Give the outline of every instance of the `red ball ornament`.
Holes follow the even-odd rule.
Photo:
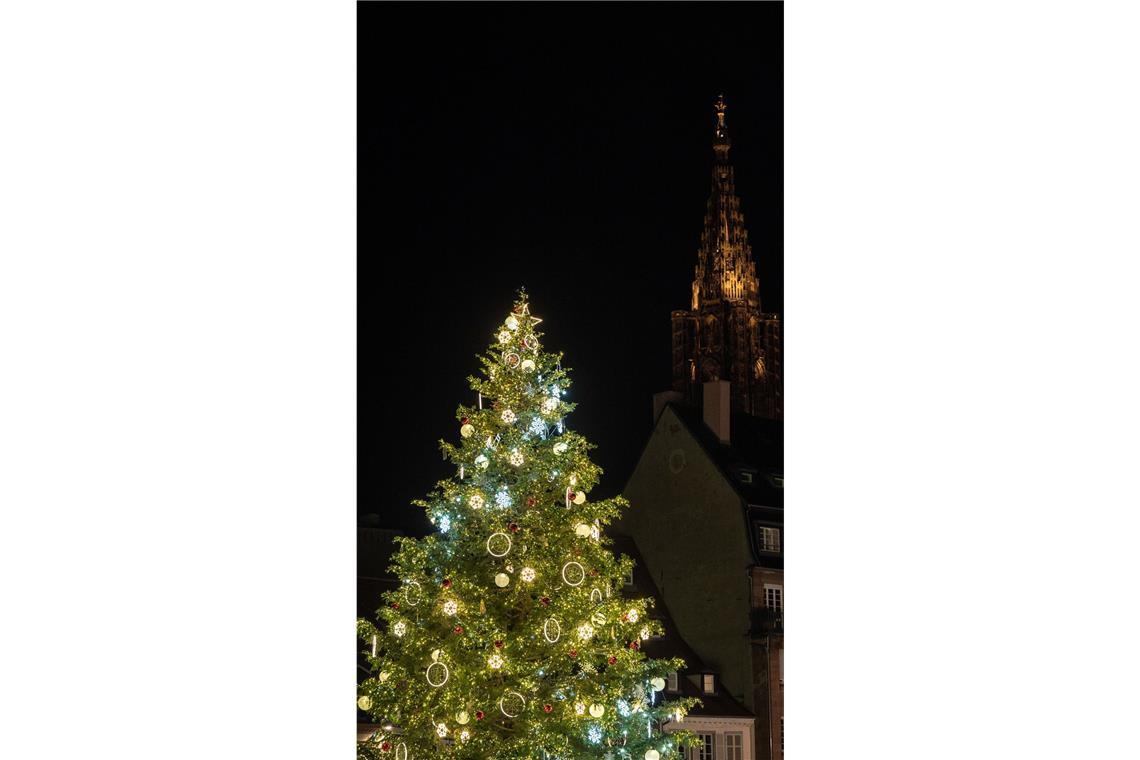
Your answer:
[[[575,492],[571,491],[568,491],[567,494],[568,499],[572,501],[575,497],[576,496]]]
[[[392,609],[396,610],[400,609],[400,606],[398,602],[394,602],[390,605]]]
[[[532,496],[529,496],[526,501],[526,505],[528,508],[536,506],[537,502],[536,498]]]
[[[630,649],[634,650],[638,650],[640,646],[638,641],[636,640],[635,640],[630,642],[629,647]]]
[[[442,587],[445,589],[450,589],[452,586],[452,581],[449,579],[444,579],[442,583]]]
[[[519,529],[518,523],[511,522],[508,526],[508,530],[513,533],[517,533]]]
[[[483,711],[479,710],[478,709],[475,713],[475,719],[477,720],[481,720],[483,719],[485,715]]]
[[[549,606],[551,602],[550,598],[545,596],[540,598],[540,603],[544,606]]]
[[[386,741],[381,743],[380,747],[383,752],[388,752],[391,748],[391,744]]]
[[[456,625],[454,629],[453,629],[455,634],[461,634],[464,632],[464,628],[460,625]]]
[[[469,424],[470,421],[468,417],[463,417],[461,420],[461,425],[464,425]]]
[[[572,658],[576,658],[578,654],[577,650],[575,649],[570,649],[568,655]]]
[[[616,664],[617,660],[616,656],[609,656],[607,660],[608,664],[612,666],[612,665]]]
[[[543,710],[547,713],[551,713],[553,709],[552,705],[547,703],[543,705]]]
[[[499,649],[503,648],[504,644],[502,640],[497,640],[494,642],[494,646]]]

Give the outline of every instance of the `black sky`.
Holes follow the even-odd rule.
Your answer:
[[[358,5],[359,511],[380,514],[382,524],[421,533],[428,525],[411,504],[450,472],[438,452],[438,438],[457,439],[456,404],[472,400],[466,381],[520,286],[528,288],[534,313],[544,318],[546,349],[563,351],[574,382],[568,397],[580,406],[567,421],[599,446],[592,459],[606,470],[597,497],[619,493],[649,432],[652,394],[670,383],[670,310],[686,308],[712,163],[712,102],[723,91],[738,189],[757,264],[764,310],[782,311],[782,5],[778,3],[684,4],[367,4]]]

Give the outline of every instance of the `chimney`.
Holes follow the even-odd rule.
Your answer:
[[[653,422],[655,425],[667,403],[683,403],[684,396],[681,392],[670,390],[653,394]]]
[[[730,444],[730,382],[722,380],[716,380],[703,383],[703,418],[706,425],[716,435],[722,444]]]

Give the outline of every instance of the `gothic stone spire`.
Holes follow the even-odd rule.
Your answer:
[[[712,184],[700,237],[690,310],[673,311],[673,388],[698,403],[703,382],[726,379],[731,385],[732,410],[773,419],[782,419],[782,327],[779,315],[761,313],[757,273],[735,188],[734,171],[728,159],[731,144],[726,123],[727,105],[722,94],[714,104],[714,119]]]
[[[730,143],[725,122],[726,103],[722,94],[715,103],[715,122],[713,148],[716,159],[712,170],[712,187],[705,214],[692,290],[692,308],[697,309],[706,304],[743,301],[751,307],[759,308],[759,291],[755,264],[752,257],[739,200],[735,192],[734,171],[728,160]]]

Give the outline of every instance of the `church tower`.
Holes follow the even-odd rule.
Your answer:
[[[700,403],[703,382],[726,379],[730,383],[732,412],[741,412],[768,419],[783,419],[781,324],[780,315],[762,312],[756,268],[735,189],[734,172],[728,157],[731,144],[725,122],[726,104],[722,95],[715,104],[714,155],[711,193],[707,203],[692,287],[691,309],[672,311],[673,390],[681,392],[691,403]]]

